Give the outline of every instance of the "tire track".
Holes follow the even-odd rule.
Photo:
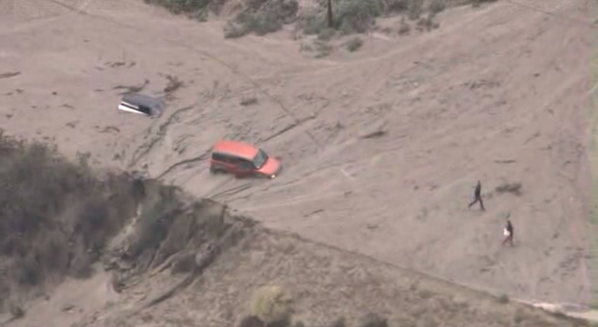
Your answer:
[[[157,144],[162,141],[164,137],[168,131],[168,129],[175,119],[181,114],[194,108],[195,104],[191,106],[185,107],[177,110],[172,114],[168,117],[167,121],[162,124],[158,127],[157,135],[149,141],[146,145],[142,145],[133,153],[131,161],[128,166],[131,168],[135,166],[152,151]],[[146,133],[146,137],[151,134],[152,125]]]

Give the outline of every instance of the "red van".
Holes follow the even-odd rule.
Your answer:
[[[252,145],[240,142],[227,140],[223,140],[214,145],[212,150],[212,154],[210,162],[210,173],[228,173],[233,174],[237,177],[262,176],[270,178],[275,178],[281,170],[281,165],[279,160],[268,156],[263,150]]]

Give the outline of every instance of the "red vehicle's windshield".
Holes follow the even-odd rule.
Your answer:
[[[253,163],[256,169],[259,169],[263,167],[267,161],[268,160],[268,156],[264,151],[260,149],[257,154],[253,160]]]

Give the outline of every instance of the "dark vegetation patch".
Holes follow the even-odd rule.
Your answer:
[[[252,33],[259,35],[264,35],[278,31],[286,24],[294,23],[299,9],[299,4],[297,0],[253,0],[248,2],[246,6],[232,19],[229,20],[224,28],[224,34],[225,38],[237,38]]]
[[[35,142],[29,143],[0,134],[0,309],[9,309],[11,296],[42,288],[50,281],[57,281],[66,276],[85,277],[92,271],[92,264],[99,259],[107,240],[119,231],[128,217],[134,215],[138,196],[133,179],[125,174],[107,173],[101,178],[96,178],[84,157],[77,163],[70,162],[58,154],[55,147]]]
[[[87,278],[99,267],[112,273],[114,289],[119,292],[126,288],[130,278],[153,269],[170,269],[172,274],[191,273],[194,277],[209,266],[221,251],[237,243],[247,228],[254,225],[254,221],[227,215],[225,206],[210,200],[194,200],[177,187],[163,185],[156,181],[136,179],[129,174],[92,170],[87,163],[89,156],[81,155],[79,162],[72,162],[61,156],[53,146],[35,142],[26,142],[0,134],[0,312],[10,311],[15,320],[24,315],[23,303],[50,290],[66,277]]]
[[[278,31],[286,24],[298,22],[298,27],[307,35],[318,35],[322,33],[329,33],[332,29],[342,35],[368,32],[375,24],[377,18],[401,14],[418,23],[420,30],[430,30],[438,27],[438,23],[433,21],[435,15],[451,6],[469,4],[477,7],[486,2],[493,2],[497,0],[465,0],[461,1],[443,0],[330,0],[320,0],[317,7],[303,13],[297,0],[246,0],[229,4],[229,0],[144,0],[146,3],[163,7],[175,14],[179,14],[202,21],[207,21],[209,13],[220,14],[226,6],[226,14],[233,15],[224,28],[224,38],[237,38],[249,34],[264,35]],[[328,20],[328,13],[329,3],[332,10],[332,21]]]

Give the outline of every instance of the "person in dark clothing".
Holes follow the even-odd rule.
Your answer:
[[[475,197],[474,201],[469,204],[469,208],[470,208],[479,201],[481,208],[481,210],[485,211],[485,209],[481,195],[481,181],[480,183],[479,179],[474,192],[474,197]]]
[[[509,246],[513,246],[513,242],[514,230],[511,222],[508,218],[504,231],[504,233],[505,237],[502,243],[502,245],[505,245],[507,242],[511,245]]]

